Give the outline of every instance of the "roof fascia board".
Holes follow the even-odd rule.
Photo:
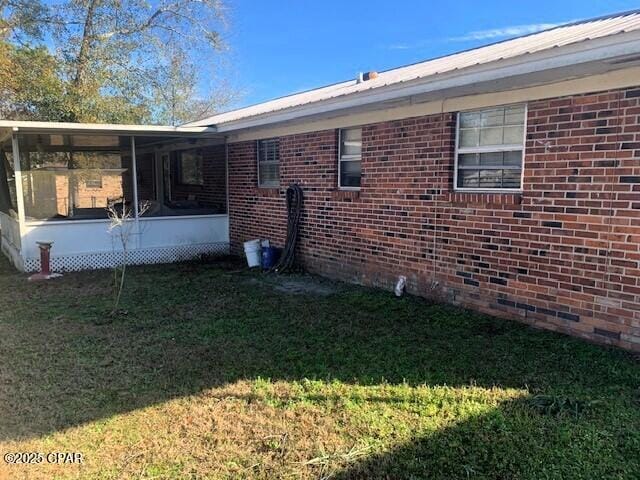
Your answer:
[[[0,120],[0,129],[8,129],[15,132],[30,133],[65,133],[74,134],[92,133],[107,134],[130,135],[161,136],[188,136],[219,135],[215,127],[207,126],[176,127],[170,126],[132,125],[98,124],[59,122],[17,121],[5,120]]]
[[[394,100],[400,98],[459,87],[482,82],[489,82],[513,76],[522,76],[541,71],[569,67],[573,65],[616,58],[640,52],[640,30],[615,36],[592,40],[522,56],[517,58],[469,68],[441,76],[436,81],[432,77],[402,84],[376,88],[372,90],[312,103],[250,118],[216,125],[218,132],[227,132],[266,125],[329,112],[336,110],[359,107],[369,104]]]
[[[470,95],[442,97],[436,100],[412,103],[374,110],[337,115],[332,114],[305,120],[291,121],[284,123],[267,125],[251,129],[239,130],[228,134],[227,139],[229,143],[313,132],[366,125],[448,112],[455,112],[472,109],[492,107],[499,105],[522,103],[550,98],[557,98],[573,95],[638,86],[638,78],[640,78],[640,67],[636,66],[582,77],[508,90],[493,91],[488,93],[475,93]]]

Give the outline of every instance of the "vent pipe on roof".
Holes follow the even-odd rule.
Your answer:
[[[357,77],[356,79],[356,83],[362,83],[362,82],[374,79],[378,77],[378,73],[375,71],[364,72],[359,72]]]

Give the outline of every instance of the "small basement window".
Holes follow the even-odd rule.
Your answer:
[[[339,173],[339,189],[359,189],[361,185],[361,164],[362,142],[362,128],[349,128],[339,130],[339,163],[338,167]]]
[[[458,113],[455,170],[455,190],[492,191],[519,191],[522,187],[522,179],[526,117],[526,105],[513,105]]]
[[[258,187],[278,187],[280,182],[279,181],[279,139],[266,139],[264,140],[259,140],[257,145],[258,159]]]

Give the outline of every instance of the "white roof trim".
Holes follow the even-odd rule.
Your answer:
[[[36,133],[49,133],[53,132],[62,133],[97,133],[127,135],[147,135],[152,136],[156,135],[175,136],[201,136],[204,134],[216,134],[218,130],[214,127],[206,126],[165,126],[143,125],[121,124],[105,124],[58,122],[26,121],[0,120],[0,129],[10,130],[15,132]]]

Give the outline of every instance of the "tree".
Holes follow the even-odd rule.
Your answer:
[[[216,56],[225,48],[219,32],[225,25],[225,10],[220,0],[61,0],[44,5],[40,0],[0,0],[0,38],[5,40],[0,49],[9,54],[0,60],[0,88],[4,94],[0,112],[4,118],[32,118],[54,120],[121,123],[179,123],[204,116],[221,107],[230,97],[229,92],[220,93],[213,89],[201,92],[204,83],[215,77]],[[44,37],[53,47],[49,51],[42,43]]]
[[[54,38],[59,46],[72,101],[74,118],[79,121],[112,121],[116,119],[156,121],[184,120],[182,113],[178,116],[176,106],[197,98],[198,74],[209,75],[215,63],[208,59],[224,48],[218,29],[224,25],[224,9],[219,0],[165,0],[152,4],[144,0],[68,0],[61,3],[60,16],[66,21],[56,23]],[[205,101],[217,105],[218,99],[214,96],[207,96]],[[179,97],[168,92],[180,92]]]
[[[72,115],[66,94],[66,87],[60,76],[59,65],[55,58],[43,47],[16,46],[0,41],[0,118],[12,119],[50,120],[67,121],[72,120]]]
[[[198,92],[198,83],[203,81],[199,79],[197,67],[187,59],[182,51],[168,51],[166,53],[166,59],[163,64],[167,63],[167,68],[159,69],[150,84],[152,92],[152,116],[165,124],[178,125],[188,121],[207,117],[211,115],[222,105],[229,103],[233,97],[233,91],[224,84],[209,85],[209,89],[213,90],[217,87],[217,92],[215,96],[201,96]]]
[[[20,43],[26,39],[42,39],[43,32],[42,25],[49,23],[53,20],[49,15],[49,11],[40,0],[0,0],[0,38],[6,41],[11,40]]]

